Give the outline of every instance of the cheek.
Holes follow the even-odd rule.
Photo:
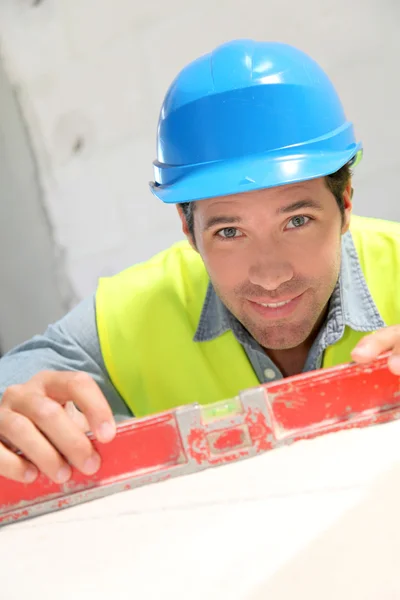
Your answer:
[[[208,273],[214,285],[220,289],[228,290],[234,288],[240,283],[247,278],[248,266],[246,262],[246,258],[243,253],[230,251],[226,248],[217,249],[213,248],[212,250],[202,245],[200,253]]]
[[[321,255],[331,262],[337,260],[338,256],[340,259],[341,249],[341,232],[338,227],[336,228],[330,228],[322,238],[320,242],[320,251]]]
[[[314,270],[316,277],[322,280],[326,280],[327,283],[335,281],[339,273],[341,256],[341,235],[336,231],[332,232],[328,231],[324,237],[319,240],[319,243],[312,254],[313,258],[311,262],[311,266]]]
[[[324,289],[331,287],[336,281],[340,267],[341,251],[341,238],[340,231],[331,227],[320,228],[314,235],[296,240],[296,244],[291,245],[289,263],[290,261],[294,274],[294,278],[307,280],[311,283],[314,280],[314,287]]]

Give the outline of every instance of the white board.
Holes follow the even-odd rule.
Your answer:
[[[337,433],[270,452],[253,459],[130,491],[0,529],[0,583],[2,600],[18,600],[31,597],[59,600],[124,599],[152,600],[160,598],[188,599],[281,600],[288,598],[370,600],[400,599],[400,422],[361,430]]]

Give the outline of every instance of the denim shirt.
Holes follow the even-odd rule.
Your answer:
[[[83,301],[59,321],[49,326],[44,334],[35,336],[17,347],[0,359],[0,399],[7,386],[17,383],[24,383],[40,370],[84,371],[90,374],[98,384],[109,402],[117,419],[132,415],[111,381],[102,358],[96,324],[95,297],[91,296]],[[327,317],[309,353],[304,369],[308,371],[321,367],[324,350],[342,337],[346,325],[357,331],[370,332],[385,326],[366,284],[350,232],[342,236],[342,257],[340,275],[330,301]],[[266,382],[283,377],[279,370],[248,332],[220,301],[210,283],[196,332],[193,341],[197,343],[214,339],[230,329],[240,344],[242,344],[260,382]]]

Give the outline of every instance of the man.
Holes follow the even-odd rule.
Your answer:
[[[188,65],[171,84],[161,111],[153,193],[164,202],[176,204],[188,242],[180,242],[146,262],[100,282],[94,298],[89,298],[41,335],[21,345],[0,360],[0,475],[29,483],[42,471],[56,483],[68,481],[72,466],[89,475],[99,468],[100,460],[84,432],[89,427],[100,442],[109,442],[115,434],[114,415],[144,415],[191,402],[208,403],[235,396],[241,389],[290,375],[352,360],[370,361],[384,351],[392,351],[388,368],[400,375],[400,226],[394,223],[351,217],[352,201],[351,170],[361,157],[361,144],[356,142],[352,124],[346,120],[340,100],[327,76],[311,58],[288,45],[241,40],[228,43]]]

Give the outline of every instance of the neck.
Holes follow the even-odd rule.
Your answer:
[[[302,372],[308,356],[309,349],[306,348],[302,345],[297,347],[283,350],[266,350],[266,352],[269,357],[279,369],[285,378],[286,377],[298,374]]]
[[[328,307],[327,305],[321,314],[310,335],[303,343],[296,347],[282,350],[266,349],[264,350],[269,357],[276,365],[280,370],[284,377],[298,374],[303,371],[308,355],[326,317],[328,311]]]

